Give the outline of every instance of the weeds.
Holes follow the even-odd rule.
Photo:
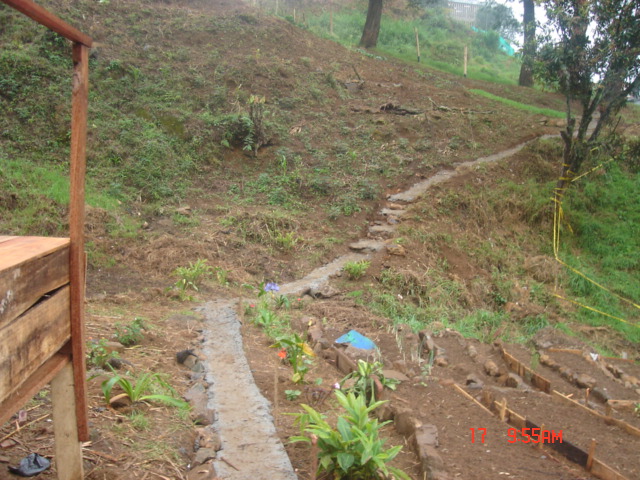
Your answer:
[[[133,321],[125,325],[118,323],[115,326],[115,337],[118,342],[125,346],[131,346],[140,343],[144,337],[142,331],[148,329],[142,318],[136,317]]]
[[[90,339],[87,343],[87,350],[86,355],[88,364],[100,368],[104,368],[110,360],[119,358],[119,355],[117,351],[110,350],[107,346],[107,339],[101,339],[97,341]]]
[[[343,269],[347,275],[350,280],[357,280],[363,277],[370,266],[372,262],[365,260],[361,260],[359,261],[352,261],[345,263]]]
[[[179,267],[174,270],[173,275],[178,277],[178,279],[174,285],[174,287],[177,291],[181,301],[190,300],[194,298],[187,293],[188,290],[199,291],[199,285],[202,280],[213,275],[214,269],[207,264],[207,260],[203,259],[198,259],[195,263],[189,262],[189,267]]]
[[[376,400],[376,394],[375,381],[374,377],[377,377],[383,388],[388,388],[394,391],[399,382],[393,379],[389,379],[384,376],[382,372],[383,366],[381,363],[377,362],[370,363],[359,359],[357,365],[357,370],[350,373],[341,380],[340,384],[343,385],[349,380],[354,379],[353,386],[349,387],[346,391],[351,392],[357,396],[361,396],[366,399],[366,403],[370,405],[374,404]]]

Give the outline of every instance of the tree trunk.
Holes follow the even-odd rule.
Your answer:
[[[522,63],[519,79],[519,86],[533,87],[533,63],[536,50],[535,31],[536,33],[535,14],[535,5],[533,0],[523,0],[524,13],[523,17],[524,35],[524,41]]]
[[[376,47],[379,34],[383,3],[383,0],[369,0],[366,20],[359,46],[366,48]]]

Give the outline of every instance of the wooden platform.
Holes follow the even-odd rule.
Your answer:
[[[20,237],[0,236],[0,372],[0,424],[5,422],[13,412],[7,403],[14,404],[27,393],[29,380],[39,384],[48,382],[42,376],[44,372],[49,372],[45,376],[55,374],[71,356],[65,356],[65,362],[57,354],[62,351],[71,338],[69,270],[69,252],[70,242],[68,238]],[[43,373],[38,371],[47,364]]]

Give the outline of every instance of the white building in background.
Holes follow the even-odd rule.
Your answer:
[[[475,22],[478,9],[485,3],[485,0],[448,0],[448,7],[452,18],[458,21],[472,24]]]

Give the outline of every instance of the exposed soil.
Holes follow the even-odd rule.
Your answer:
[[[286,252],[242,240],[241,233],[220,223],[226,212],[215,203],[234,180],[201,176],[204,195],[185,201],[199,216],[199,225],[182,231],[164,216],[148,218],[148,228],[137,239],[112,241],[106,234],[104,212],[89,210],[87,236],[116,259],[116,268],[89,268],[87,295],[87,332],[94,339],[112,339],[115,326],[142,316],[149,327],[141,344],[124,349],[120,355],[131,372],[165,372],[181,395],[202,381],[202,373],[176,363],[176,352],[191,348],[200,355],[206,337],[204,320],[193,309],[205,301],[248,297],[243,282],[255,285],[265,279],[291,285],[319,267],[349,252],[349,243],[367,237],[370,225],[388,221],[377,212],[388,204],[386,195],[396,194],[444,169],[453,172],[459,163],[508,149],[535,137],[559,132],[546,117],[518,113],[467,92],[479,83],[443,74],[419,73],[404,63],[376,60],[312,36],[286,22],[267,17],[240,3],[217,1],[157,3],[157,9],[186,9],[195,14],[212,14],[229,22],[256,19],[255,34],[239,42],[229,34],[215,36],[217,48],[227,54],[227,63],[245,67],[240,83],[252,92],[283,100],[294,85],[330,70],[340,84],[353,79],[353,66],[367,82],[344,101],[339,95],[292,112],[291,126],[314,138],[315,147],[330,150],[340,134],[326,119],[316,123],[313,112],[341,112],[352,137],[364,126],[376,125],[374,134],[389,148],[398,148],[399,137],[414,145],[427,138],[435,155],[428,163],[409,156],[397,175],[383,185],[385,195],[369,201],[368,209],[329,223],[324,210],[311,208],[295,227],[306,240],[296,251]],[[429,356],[409,327],[394,332],[385,319],[373,315],[345,293],[375,280],[381,271],[390,267],[423,274],[436,259],[447,259],[451,276],[467,286],[491,278],[492,266],[480,264],[470,254],[439,241],[422,245],[401,256],[384,249],[371,255],[371,271],[360,281],[347,286],[341,276],[330,279],[336,294],[328,298],[303,297],[289,312],[293,328],[305,336],[310,320],[320,324],[327,342],[354,328],[377,343],[384,366],[408,377],[393,391],[384,391],[391,410],[438,429],[439,478],[478,480],[498,478],[579,480],[595,478],[548,446],[544,448],[513,441],[512,428],[457,391],[458,384],[479,401],[506,399],[509,408],[587,451],[592,437],[598,442],[594,455],[630,480],[640,478],[640,438],[510,376],[498,345],[466,339],[434,322],[430,334],[446,360],[427,368]],[[117,409],[106,406],[100,388],[103,372],[89,382],[91,442],[84,449],[86,479],[94,480],[214,478],[211,472],[197,476],[193,469],[202,431],[192,420],[167,407],[142,404]],[[578,337],[564,337],[554,330],[540,332],[535,346],[501,345],[512,355],[550,381],[553,389],[584,402],[586,391],[557,370],[539,363],[543,353],[563,366],[593,379],[588,406],[640,429],[640,419],[633,409],[606,410],[603,399],[640,401],[640,350],[610,331],[584,331],[583,339],[607,339],[612,352],[628,354],[630,361],[611,359],[587,360],[594,350]],[[300,412],[299,403],[310,403],[333,419],[339,410],[331,397],[314,404],[313,388],[318,378],[323,389],[344,377],[329,349],[314,344],[318,356],[307,376],[309,383],[302,387],[291,382],[291,368],[280,363],[271,342],[259,328],[246,321],[242,327],[244,350],[259,390],[270,403],[278,435],[300,480],[312,479],[309,446],[287,441],[300,432],[289,413]],[[471,185],[489,190],[500,179],[520,180],[527,171],[544,176],[545,163],[521,154],[478,172],[462,166],[452,178],[439,185],[421,207],[433,213],[416,219],[409,215],[405,224],[428,222],[435,239],[456,233],[435,214],[444,194]],[[52,457],[53,439],[46,391],[27,405],[29,423],[16,432],[17,419],[0,428],[0,479],[13,478],[3,465],[14,465],[31,451]],[[209,282],[196,294],[196,302],[182,302],[166,294],[174,268],[201,257],[229,272],[229,286]],[[406,445],[393,463],[415,479],[426,478],[410,439],[398,431],[397,422],[384,427],[388,445]],[[485,212],[470,204],[467,215],[457,218],[458,226],[482,233]],[[523,225],[507,204],[500,224],[490,227],[516,236]],[[379,107],[389,102],[421,111],[421,115],[403,116],[380,112]],[[258,221],[265,212],[255,207],[234,205],[233,214]],[[235,150],[224,159],[241,178],[243,155]],[[93,38],[108,45],[109,33],[104,25],[90,22]],[[469,306],[481,305],[481,285],[463,298]],[[311,65],[305,73],[289,66],[305,56]],[[188,44],[203,49],[212,38],[188,38]],[[284,390],[302,390],[300,398],[288,401]],[[291,134],[291,148],[302,148],[303,138]],[[491,376],[484,367],[491,359],[499,370]],[[518,310],[538,308],[523,298]],[[37,478],[56,478],[54,468]],[[328,236],[342,240],[337,244],[321,242]],[[270,70],[280,61],[283,65],[279,75]],[[116,46],[106,46],[104,56],[112,55]],[[136,411],[147,421],[135,424]],[[269,152],[255,162],[267,162]],[[239,315],[250,302],[243,300]],[[547,94],[544,101],[558,101]],[[480,428],[487,429],[482,442]],[[553,319],[556,311],[545,311]]]

